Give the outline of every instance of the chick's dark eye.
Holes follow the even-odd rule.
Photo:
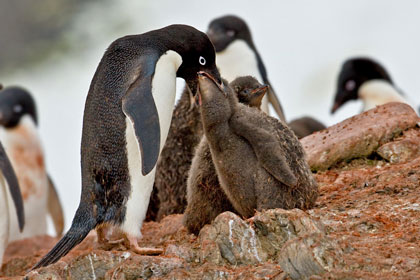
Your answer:
[[[243,92],[244,94],[248,94],[249,93],[249,89],[245,89]]]
[[[353,80],[348,80],[345,84],[345,88],[347,91],[351,91],[355,89],[356,85],[356,82]]]
[[[200,56],[199,59],[199,63],[204,66],[206,63],[206,59],[204,57]]]

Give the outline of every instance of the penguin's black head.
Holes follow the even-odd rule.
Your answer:
[[[184,79],[194,96],[196,96],[198,85],[198,77],[197,73],[201,71],[209,73],[210,75],[214,77],[217,83],[221,84],[221,79],[219,71],[217,69],[215,62],[215,51],[213,45],[205,33],[199,31],[191,26],[183,25],[172,25],[167,27],[172,38],[173,49],[182,56],[182,63],[178,69],[177,76]]]
[[[333,113],[345,103],[350,100],[358,99],[358,91],[362,84],[367,81],[375,79],[380,79],[385,80],[392,84],[391,78],[383,66],[382,66],[377,62],[371,59],[367,58],[353,58],[344,62],[342,66],[341,71],[338,78],[337,86],[337,90],[335,96],[334,104],[332,108],[331,113]]]
[[[25,115],[29,115],[33,120],[36,125],[37,123],[37,117],[36,106],[34,100],[30,94],[25,90],[19,87],[7,87],[0,91],[0,125],[8,128],[12,128],[19,124],[20,119]]]
[[[263,85],[260,83],[254,77],[250,76],[246,76],[242,77],[239,77],[232,81],[229,85],[234,90],[237,95],[239,102],[247,105],[251,107],[255,107],[260,108],[262,101],[263,96],[267,93],[268,89],[268,85]]]
[[[250,30],[244,20],[236,16],[230,15],[217,18],[210,22],[207,32],[210,39],[215,46],[216,52],[220,52],[227,48],[228,45],[235,40],[240,39],[244,40],[252,49],[256,49],[254,47]]]

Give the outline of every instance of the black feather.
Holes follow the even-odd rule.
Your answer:
[[[72,249],[77,245],[82,242],[92,229],[96,227],[97,223],[89,211],[80,207],[77,211],[71,227],[61,240],[36,264],[30,269],[32,270],[37,269],[57,262],[60,258],[64,256]]]

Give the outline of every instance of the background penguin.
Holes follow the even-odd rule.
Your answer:
[[[188,178],[187,191],[188,205],[185,211],[183,219],[183,223],[187,227],[188,231],[197,235],[203,226],[212,222],[216,216],[223,212],[227,211],[236,212],[223,190],[220,186],[212,159],[208,142],[205,136],[203,136],[193,158]],[[267,86],[263,86],[254,78],[250,76],[240,77],[231,82],[229,85],[238,97],[239,102],[252,107],[259,109],[264,95],[267,91]]]
[[[256,77],[261,82],[270,86],[267,97],[263,99],[262,107],[262,111],[268,113],[268,104],[267,99],[272,105],[281,120],[286,121],[282,107],[268,79],[268,75],[263,62],[253,42],[251,33],[245,21],[237,16],[229,15],[214,19],[209,25],[207,32],[211,41],[214,45],[216,50],[216,61],[220,71],[221,75],[229,81],[231,81],[237,77],[249,75]],[[310,117],[304,117],[293,120],[292,130],[301,138],[319,130],[320,126],[314,124],[320,124],[324,127],[320,122]]]
[[[343,63],[338,77],[337,88],[331,113],[333,113],[344,104],[351,100],[361,99],[363,102],[363,111],[365,111],[380,105],[390,102],[397,102],[408,103],[399,90],[395,86],[390,76],[384,67],[377,62],[369,58],[358,57],[349,59]]]
[[[322,130],[326,128],[326,126],[312,117],[309,117],[305,116],[307,117],[302,117],[294,120],[288,123],[288,125],[292,130],[295,134],[298,139],[304,138],[305,137],[317,131],[318,131]]]
[[[228,80],[229,82],[238,77],[250,75],[256,78],[260,82],[270,86],[267,96],[263,99],[262,110],[267,113],[269,112],[268,105],[268,100],[281,120],[285,121],[284,113],[281,105],[268,79],[267,72],[261,57],[254,44],[250,30],[245,21],[238,17],[231,15],[221,17],[217,18],[210,22],[207,33],[215,48],[217,57],[216,62],[222,77]]]
[[[197,71],[207,71],[220,79],[215,63],[215,55],[214,48],[206,34],[186,25],[172,25],[167,27],[138,35],[126,36],[113,42],[104,55],[95,73],[86,101],[84,114],[81,149],[82,183],[81,200],[70,229],[48,254],[32,268],[38,268],[55,262],[65,255],[75,246],[83,240],[92,229],[109,224],[117,226],[125,235],[130,247],[138,253],[161,252],[138,247],[137,238],[141,236],[140,228],[145,217],[154,180],[156,163],[167,136],[175,100],[176,88],[176,77],[183,77],[194,95],[197,89]]]
[[[213,161],[220,184],[236,211],[244,217],[250,217],[257,211],[264,209],[277,208],[289,209],[294,208],[307,209],[313,207],[318,194],[317,185],[305,160],[304,150],[292,131],[282,122],[254,109],[238,103],[235,95],[229,87],[223,87],[217,84],[209,74],[200,71],[199,84],[202,103],[201,108],[201,114],[204,132],[209,144]]]
[[[15,173],[1,142],[0,144],[0,215],[0,267],[1,265],[4,252],[10,239],[10,227],[17,226],[20,232],[24,229],[25,217],[23,202],[18,182]],[[17,224],[11,225],[10,221],[13,217],[17,222]],[[13,200],[14,208],[12,205]]]
[[[62,234],[64,223],[63,211],[56,191],[54,186],[46,171],[45,163],[41,141],[38,134],[37,127],[38,120],[35,102],[30,93],[24,89],[17,87],[7,87],[0,92],[0,139],[4,146],[13,167],[16,172],[23,198],[25,208],[26,226],[23,232],[19,233],[15,216],[11,213],[9,241],[26,238],[37,235],[42,235],[47,233],[47,214],[50,214],[52,219],[58,236]]]

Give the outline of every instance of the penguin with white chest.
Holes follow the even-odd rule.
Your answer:
[[[395,102],[408,103],[400,91],[395,86],[389,74],[385,68],[373,59],[361,57],[357,57],[349,59],[343,63],[338,77],[337,88],[331,113],[335,112],[342,106],[349,101],[354,100],[361,99],[363,103],[363,111],[369,110],[379,105],[391,102]]]
[[[192,94],[196,94],[198,79],[197,72],[202,71],[210,73],[221,79],[215,64],[215,49],[206,34],[186,25],[173,25],[142,34],[123,37],[114,41],[105,53],[96,71],[90,87],[85,106],[81,147],[82,187],[81,200],[70,229],[48,254],[33,267],[39,268],[56,262],[84,239],[91,230],[109,224],[117,226],[125,235],[133,250],[139,253],[150,252],[138,247],[137,238],[141,237],[140,229],[146,213],[154,180],[156,162],[167,137],[176,95],[176,77],[184,78]]]
[[[245,21],[238,17],[232,15],[228,15],[217,18],[210,22],[207,33],[215,47],[216,53],[216,62],[220,72],[221,76],[230,82],[238,77],[245,76],[253,76],[261,83],[270,85],[268,93],[263,99],[261,110],[267,113],[269,112],[268,103],[271,103],[275,111],[281,120],[285,121],[284,113],[281,105],[268,79],[267,72],[261,57],[254,44],[250,30]]]
[[[46,171],[43,151],[37,128],[38,121],[35,101],[29,92],[22,88],[21,87],[7,87],[0,91],[0,139],[3,144],[6,151],[17,176],[21,190],[25,210],[26,224],[23,232],[18,231],[18,221],[13,213],[14,209],[9,209],[10,222],[9,241],[26,238],[47,233],[47,215],[50,214],[56,230],[57,235],[61,235],[64,225],[63,211],[54,186]],[[9,201],[13,200],[11,194],[9,194]]]
[[[19,230],[22,231],[24,227],[25,217],[23,202],[18,181],[15,173],[8,157],[1,143],[0,144],[0,265],[1,267],[4,252],[10,240],[10,236],[9,232],[12,226],[10,221],[13,219],[17,219],[17,225]]]

